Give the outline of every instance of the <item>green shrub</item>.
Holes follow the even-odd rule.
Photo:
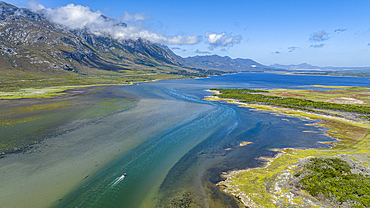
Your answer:
[[[353,174],[349,165],[344,161],[337,158],[328,159],[318,158],[311,158],[305,167],[294,175],[296,177],[303,177],[299,180],[298,187],[307,191],[313,196],[316,197],[322,195],[331,201],[335,201],[341,204],[345,203],[355,207],[370,207],[370,178],[364,176],[359,174]]]
[[[237,99],[242,102],[251,103],[259,103],[277,106],[289,108],[302,110],[313,111],[312,109],[325,109],[337,111],[351,112],[356,113],[363,114],[362,117],[367,118],[370,114],[370,106],[364,105],[339,104],[335,103],[323,102],[297,98],[290,98],[275,96],[271,96],[259,94],[255,94],[262,92],[268,92],[263,90],[239,89],[212,89],[217,90],[223,93],[215,96],[222,98],[228,98]]]

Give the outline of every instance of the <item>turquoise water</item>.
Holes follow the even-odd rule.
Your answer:
[[[279,117],[266,113],[257,112],[221,102],[210,102],[201,100],[210,93],[203,91],[214,87],[223,88],[298,88],[304,84],[369,86],[369,78],[354,78],[307,76],[292,76],[272,74],[247,73],[192,80],[168,80],[149,83],[142,83],[129,86],[110,86],[100,91],[99,95],[111,98],[124,97],[133,100],[130,106],[101,117],[87,120],[79,120],[78,128],[60,127],[59,134],[50,137],[49,141],[60,141],[69,141],[70,146],[64,147],[63,151],[69,150],[68,161],[84,158],[97,166],[97,171],[79,175],[85,178],[66,195],[60,197],[53,203],[53,207],[183,207],[189,204],[195,207],[241,207],[240,203],[232,197],[222,193],[215,184],[221,180],[220,174],[227,171],[255,167],[264,164],[258,157],[275,155],[270,149],[287,147],[300,148],[328,148],[323,144],[317,142],[333,140],[324,135],[324,129],[306,125],[312,122],[288,117]],[[243,141],[254,142],[249,145],[241,147],[239,145]],[[119,177],[124,173],[128,173],[124,179]],[[109,157],[108,162],[100,162]],[[60,131],[60,129],[70,129],[67,131]],[[311,131],[316,133],[307,133],[303,131]]]
[[[207,93],[202,90],[214,87],[263,88],[294,88],[304,85],[314,84],[331,85],[368,85],[368,79],[347,78],[344,84],[342,78],[307,76],[292,76],[269,74],[238,74],[199,80],[185,80],[163,81],[155,83],[147,83],[119,89],[134,94],[144,99],[152,99],[169,100],[197,104],[193,106],[201,111],[195,117],[176,124],[152,137],[146,142],[122,156],[109,166],[102,170],[89,182],[61,201],[61,206],[103,207],[107,206],[114,207],[163,207],[180,206],[185,201],[201,207],[215,206],[230,207],[240,206],[232,198],[223,194],[213,185],[222,179],[218,176],[225,171],[255,167],[263,163],[255,159],[261,156],[273,156],[275,153],[268,150],[273,148],[294,147],[298,148],[317,147],[326,147],[316,141],[330,140],[314,127],[304,126],[309,121],[304,121],[294,118],[288,118],[289,121],[282,121],[280,117],[276,117],[266,113],[252,112],[246,109],[227,104],[206,102],[201,100]],[[113,186],[109,183],[125,171],[128,177]],[[254,144],[243,147],[237,145],[244,141],[250,141]],[[307,134],[302,131],[316,131],[318,134]],[[306,83],[301,82],[304,77]]]

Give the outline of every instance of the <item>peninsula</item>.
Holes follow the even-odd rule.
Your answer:
[[[278,116],[293,116],[317,121],[314,125],[327,128],[326,133],[329,137],[337,138],[338,142],[327,142],[331,149],[275,149],[279,153],[273,158],[259,158],[266,161],[266,167],[229,172],[223,176],[227,179],[218,184],[225,187],[224,191],[233,194],[247,206],[255,207],[264,206],[289,206],[302,207],[308,204],[314,207],[339,206],[366,207],[370,204],[370,167],[370,147],[369,143],[370,135],[370,123],[369,119],[370,111],[370,88],[359,87],[327,86],[313,85],[308,87],[320,90],[286,89],[263,90],[241,89],[211,89],[216,94],[205,99],[212,101],[225,101],[256,110],[272,112]]]

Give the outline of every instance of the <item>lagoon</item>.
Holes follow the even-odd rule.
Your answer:
[[[221,102],[209,102],[202,99],[212,93],[204,91],[211,88],[290,88],[309,89],[308,85],[359,86],[370,87],[369,78],[285,75],[262,73],[244,73],[203,79],[181,80],[167,80],[136,84],[129,86],[111,86],[88,89],[72,97],[64,96],[51,99],[12,101],[0,101],[0,112],[5,116],[11,114],[13,108],[24,109],[30,106],[54,105],[59,106],[45,110],[33,111],[26,115],[42,118],[0,127],[1,142],[13,140],[19,134],[22,138],[22,142],[29,144],[31,140],[37,143],[5,155],[0,158],[0,200],[2,207],[178,207],[189,205],[196,207],[237,207],[242,206],[234,197],[224,194],[215,183],[223,179],[219,176],[224,172],[261,166],[265,161],[260,157],[270,157],[275,155],[274,148],[328,148],[328,146],[317,141],[333,141],[325,135],[325,129],[309,126],[312,121],[289,117],[283,117],[264,112],[258,112]],[[122,173],[127,173],[127,178],[117,181]],[[241,147],[242,142],[253,142]],[[56,104],[68,102],[62,107]]]

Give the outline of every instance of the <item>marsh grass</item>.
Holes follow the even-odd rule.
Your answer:
[[[250,169],[231,172],[226,176],[226,180],[218,184],[226,186],[225,191],[234,195],[242,201],[246,206],[257,207],[325,207],[338,206],[369,207],[370,203],[367,196],[362,190],[368,191],[369,177],[358,174],[348,173],[348,166],[336,159],[339,155],[344,156],[350,161],[355,161],[369,167],[370,161],[370,126],[368,122],[356,121],[299,110],[290,108],[286,106],[282,107],[269,105],[245,103],[240,102],[240,97],[238,100],[227,98],[218,95],[206,99],[212,101],[219,101],[224,100],[231,103],[235,103],[242,107],[248,107],[255,110],[268,111],[273,112],[277,115],[281,114],[318,121],[312,125],[326,128],[326,135],[337,138],[338,142],[325,142],[333,147],[329,149],[287,149],[273,150],[279,152],[276,158],[259,158],[266,161],[266,166],[261,168]],[[343,169],[338,178],[322,178],[316,176],[321,174],[322,177],[331,175],[311,172],[308,167],[297,171],[296,168],[299,162],[310,158],[317,163],[321,163],[319,158],[327,158],[322,161],[331,161],[334,165],[334,173],[338,173]],[[299,176],[305,175],[308,177],[302,181],[298,191],[296,186],[288,182],[294,180],[294,175]],[[361,93],[368,92],[368,88],[356,88],[356,90],[361,90]],[[286,92],[293,93],[297,93],[296,91],[286,90]],[[305,171],[312,174],[311,178],[309,174],[301,174]],[[356,196],[364,198],[360,200],[355,200]],[[324,185],[318,185],[323,180]],[[313,97],[317,96],[311,91]],[[279,93],[284,92],[280,88]],[[340,92],[337,96],[343,96]],[[297,96],[298,100],[302,96]],[[239,93],[243,93],[242,89]],[[352,189],[354,185],[356,188]]]

